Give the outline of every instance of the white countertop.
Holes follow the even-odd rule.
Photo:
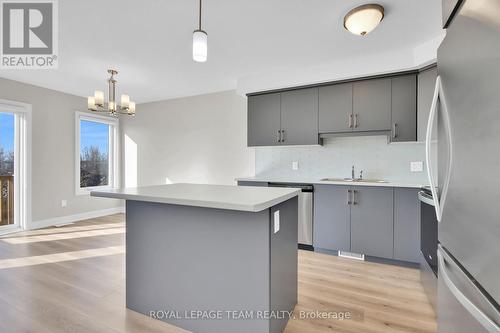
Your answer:
[[[339,185],[356,186],[384,187],[412,188],[421,188],[428,184],[420,184],[410,183],[395,181],[389,181],[381,183],[377,182],[367,182],[333,181],[325,181],[316,179],[300,178],[292,178],[294,179],[286,178],[271,177],[259,176],[253,176],[251,177],[244,177],[234,179],[237,181],[262,182],[288,183],[307,184]]]
[[[142,187],[104,190],[91,192],[91,196],[161,203],[192,206],[233,210],[256,212],[264,210],[298,195],[300,191],[296,189],[284,188],[252,187],[243,187],[224,185],[188,184],[183,183]]]

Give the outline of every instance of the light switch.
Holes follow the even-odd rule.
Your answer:
[[[279,231],[280,227],[280,211],[278,210],[274,212],[274,233],[277,233]]]
[[[292,170],[297,170],[299,169],[299,165],[298,161],[293,161],[292,164]]]
[[[422,172],[423,170],[423,162],[421,161],[410,162],[410,171],[413,172]]]

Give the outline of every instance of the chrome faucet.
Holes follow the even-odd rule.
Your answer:
[[[351,179],[353,179],[354,181],[355,177],[355,169],[354,165],[352,166]]]
[[[360,173],[359,180],[363,180],[363,170],[361,170]]]

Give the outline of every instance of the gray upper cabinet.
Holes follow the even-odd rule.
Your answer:
[[[391,78],[392,92],[391,96],[392,100],[391,114],[392,118],[391,125],[391,141],[393,142],[416,141],[417,137],[417,77],[414,75],[408,75]]]
[[[420,202],[417,195],[419,189],[395,188],[394,191],[394,259],[411,262],[418,263],[420,259]]]
[[[251,96],[248,97],[248,132],[248,146],[266,146],[279,144],[279,134],[281,118],[280,111],[281,106],[280,97],[280,93],[274,93],[270,94],[267,94]]]
[[[319,144],[318,127],[318,88],[310,88],[308,89],[303,89],[288,91],[281,93],[281,118],[282,144],[287,145],[306,145]]]
[[[417,141],[425,141],[426,135],[428,118],[429,118],[430,109],[434,92],[437,75],[437,68],[436,66],[425,70],[419,73],[418,78],[418,89],[417,112]],[[433,137],[437,138],[437,133],[436,129],[434,129]]]
[[[352,107],[352,83],[347,83],[343,84],[337,84],[329,86],[319,87],[319,132],[322,133],[348,132],[352,131],[353,122]]]
[[[393,188],[369,187],[356,187],[354,190],[353,204],[351,210],[351,251],[357,253],[384,258],[393,258]]]
[[[357,132],[362,131],[386,131],[390,130],[391,116],[391,78],[385,78],[381,79],[375,79],[353,82],[353,106],[354,126],[353,131]]]
[[[350,251],[351,246],[350,241],[350,204],[349,204],[351,189],[345,186],[315,185],[314,204],[314,247],[317,248],[331,250],[341,250]]]

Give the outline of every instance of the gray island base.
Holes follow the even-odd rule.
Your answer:
[[[283,331],[297,302],[297,223],[298,211],[297,190],[273,188],[245,188],[233,186],[176,184],[141,188],[92,192],[92,196],[119,198],[126,199],[126,304],[128,308],[193,332],[208,333],[277,333]]]

